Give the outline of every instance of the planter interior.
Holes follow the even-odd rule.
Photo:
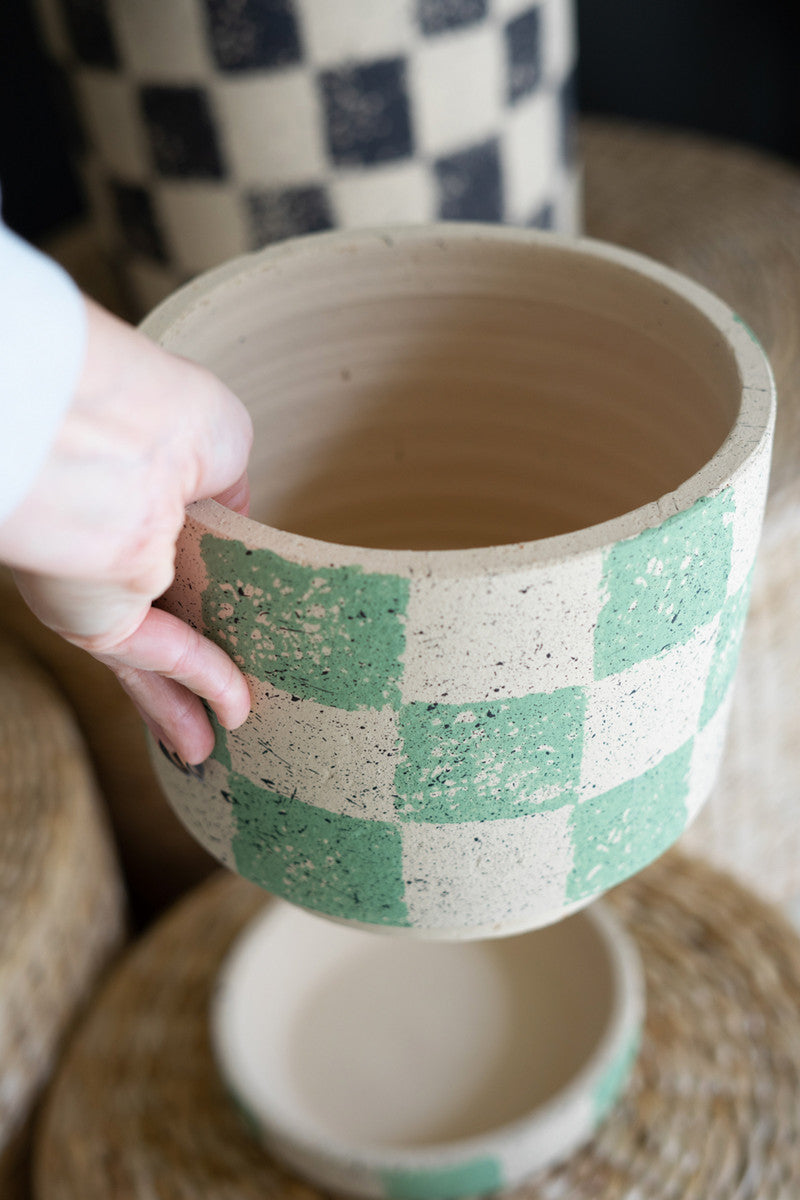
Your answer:
[[[315,257],[305,243],[303,272],[294,271],[291,253],[262,267],[273,276],[268,288],[260,271],[238,275],[174,324],[163,339],[168,348],[208,365],[244,400],[254,418],[256,435],[251,468],[253,518],[281,529],[341,544],[417,550],[489,546],[544,538],[604,522],[671,492],[701,468],[722,444],[736,419],[741,389],[732,352],[721,335],[691,304],[622,266],[570,253],[569,243],[529,244],[459,235],[413,245],[393,254],[392,237],[365,239]]]

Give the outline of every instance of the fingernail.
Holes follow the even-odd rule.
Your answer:
[[[168,760],[173,765],[185,775],[191,776],[199,781],[203,780],[205,772],[205,768],[203,763],[195,764],[188,764],[182,759],[175,749],[170,746],[161,739],[159,739],[158,744],[160,750]]]

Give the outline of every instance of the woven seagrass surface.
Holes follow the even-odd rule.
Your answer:
[[[770,495],[742,650],[725,760],[717,789],[686,841],[686,847],[733,871],[768,898],[781,901],[800,896],[800,478],[800,171],[758,152],[684,134],[622,123],[587,121],[583,130],[586,224],[588,234],[634,248],[668,264],[716,292],[744,318],[762,341],[775,372],[779,405]]]
[[[47,676],[19,651],[0,640],[0,1195],[4,1200],[23,1195],[24,1163],[28,1141],[26,1124],[40,1092],[53,1071],[64,1036],[124,937],[124,905],[119,873],[85,751],[69,709]]]
[[[716,870],[673,852],[609,897],[638,944],[647,976],[648,1008],[643,1047],[626,1094],[591,1143],[566,1164],[540,1175],[514,1194],[528,1200],[796,1200],[800,1184],[800,941],[781,916]],[[322,1194],[274,1164],[241,1122],[217,1078],[208,1042],[207,1017],[211,992],[222,959],[235,936],[263,902],[263,894],[238,878],[220,874],[182,901],[130,953],[99,998],[65,1060],[40,1126],[35,1175],[37,1200],[310,1200]]]

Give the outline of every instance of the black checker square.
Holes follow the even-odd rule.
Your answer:
[[[418,0],[418,23],[424,35],[430,36],[478,23],[487,17],[487,0]]]
[[[84,64],[97,67],[114,68],[119,66],[119,58],[106,0],[61,0],[64,21],[71,45],[78,60]]]
[[[308,186],[283,189],[269,189],[249,192],[246,196],[252,244],[253,249],[287,238],[329,229],[333,227],[333,219],[326,189],[318,186]]]
[[[128,249],[143,256],[164,263],[168,262],[163,240],[157,222],[150,195],[144,187],[111,180],[109,185],[113,204],[118,224],[123,234]]]
[[[301,44],[292,0],[203,0],[206,12],[208,33],[212,52],[216,64],[221,70],[231,72],[259,69],[279,68],[300,61],[302,57]],[[173,0],[162,0],[169,4]]]
[[[505,26],[506,63],[508,87],[508,101],[512,104],[537,90],[543,78],[541,8],[537,5],[517,16]]]
[[[324,108],[328,151],[335,166],[366,166],[410,157],[414,152],[409,104],[406,86],[406,67],[404,58],[393,58],[320,72],[319,82]]]
[[[482,143],[436,161],[434,165],[439,194],[439,217],[444,220],[472,220],[486,222],[498,222],[503,220],[503,193],[499,146],[497,138]]]
[[[555,221],[555,211],[553,203],[548,201],[542,204],[533,214],[526,223],[528,227],[545,231],[554,229]]]
[[[156,168],[162,177],[218,179],[225,176],[215,128],[206,93],[201,87],[187,86],[142,86],[139,90],[145,125]]]

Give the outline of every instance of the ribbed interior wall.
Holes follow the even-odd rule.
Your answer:
[[[722,444],[736,417],[739,395],[736,368],[720,334],[685,301],[615,263],[577,256],[562,248],[462,240],[395,244],[377,239],[352,250],[329,247],[317,257],[302,254],[228,285],[224,296],[193,312],[170,337],[169,347],[212,366],[248,404],[257,429],[251,472],[254,518],[293,532],[345,544],[404,549],[447,549],[528,541],[596,524],[661,497],[695,473]]]

